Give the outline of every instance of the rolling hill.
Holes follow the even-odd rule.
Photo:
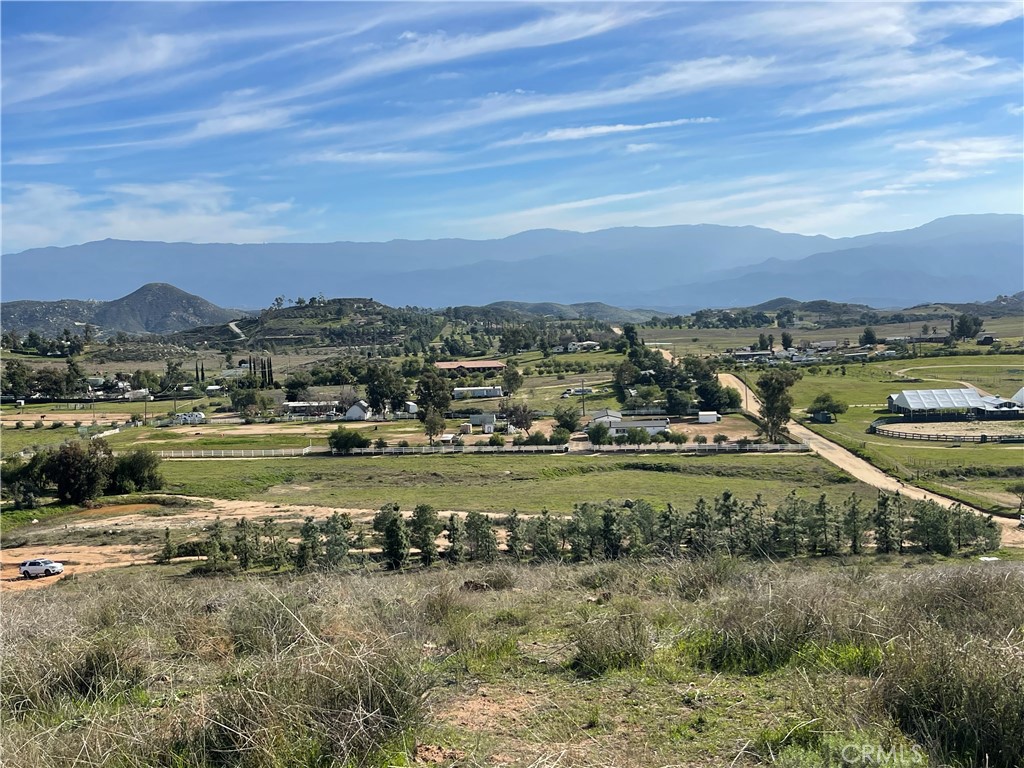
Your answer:
[[[95,328],[97,337],[102,338],[120,332],[131,334],[164,334],[196,327],[225,323],[240,316],[240,311],[221,308],[202,298],[165,283],[148,283],[127,295],[112,301],[59,300],[55,301],[5,301],[0,306],[3,328],[24,333],[33,330],[50,337],[60,334],[64,328],[72,329],[89,324]]]

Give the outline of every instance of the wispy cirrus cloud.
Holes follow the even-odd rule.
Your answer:
[[[237,202],[235,191],[227,186],[199,179],[152,184],[126,184],[112,185],[92,194],[83,194],[67,186],[54,184],[6,184],[2,211],[4,223],[3,250],[7,253],[45,245],[64,245],[108,238],[125,239],[207,242],[260,242],[282,238],[290,233],[290,227],[272,222],[272,218],[290,209],[290,203],[244,205]]]
[[[564,141],[572,141],[632,132],[647,131],[676,127],[691,124],[702,124],[718,122],[716,117],[699,117],[697,118],[686,118],[637,124],[618,124],[579,126],[553,129],[537,134],[523,134],[518,137],[497,142],[492,146],[499,147],[518,146],[530,144]]]

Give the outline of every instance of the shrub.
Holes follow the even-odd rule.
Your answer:
[[[573,634],[576,651],[570,666],[583,677],[596,677],[610,671],[640,666],[653,652],[653,634],[651,626],[642,616],[633,613],[593,619],[576,628]]]
[[[44,421],[42,420],[36,420],[32,426],[36,429],[43,429],[44,425]]]
[[[81,420],[77,420],[73,422],[73,426],[76,428],[80,428],[82,426],[82,422]]]
[[[939,627],[933,627],[921,633],[913,633],[890,644],[885,650],[878,681],[872,692],[876,700],[901,728],[943,759],[977,765],[1010,766],[1024,765],[1024,638],[1019,630],[1003,638],[975,636],[967,641]]]
[[[16,429],[20,429],[24,428],[24,421],[20,420],[16,422],[15,427]]]
[[[369,447],[371,443],[370,439],[355,430],[340,426],[328,435],[328,443],[332,449],[340,453],[349,453],[352,449]]]
[[[487,442],[488,445],[496,447],[503,447],[505,444],[505,439],[502,435],[497,433],[492,433]]]
[[[51,424],[50,428],[53,429],[58,429],[63,427],[64,426],[64,422],[59,420],[57,421],[51,422]]]

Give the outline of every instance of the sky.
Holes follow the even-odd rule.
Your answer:
[[[467,3],[241,2],[197,3],[2,2],[2,252],[110,238],[202,242],[311,242],[505,236],[535,227],[588,231],[610,227],[708,223],[763,226],[783,231],[836,236],[909,228],[948,214],[1024,211],[1022,167],[1024,4],[1016,2],[908,3]]]

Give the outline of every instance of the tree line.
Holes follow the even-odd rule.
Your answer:
[[[771,559],[842,554],[928,552],[943,555],[991,551],[1000,546],[1000,529],[993,519],[958,505],[947,508],[931,501],[912,501],[899,494],[880,493],[872,506],[853,493],[837,504],[822,493],[816,500],[801,499],[794,490],[773,508],[759,495],[745,502],[727,490],[711,500],[701,497],[687,510],[669,503],[660,508],[645,500],[576,504],[570,517],[553,516],[547,509],[534,516],[522,516],[515,510],[501,517],[472,512],[441,517],[431,505],[420,504],[406,517],[396,502],[384,505],[374,516],[370,530],[354,529],[350,515],[337,512],[322,522],[308,516],[299,529],[297,544],[293,545],[279,523],[268,517],[260,523],[240,519],[230,539],[218,518],[205,542],[186,542],[173,547],[168,531],[161,560],[186,554],[207,556],[199,571],[262,567],[280,569],[289,564],[298,570],[338,568],[349,563],[352,550],[374,549],[374,555],[386,569],[399,570],[416,562],[426,567],[442,561],[453,565],[468,561],[490,563],[502,558],[520,561],[580,561],[677,557],[721,553],[729,556]]]

